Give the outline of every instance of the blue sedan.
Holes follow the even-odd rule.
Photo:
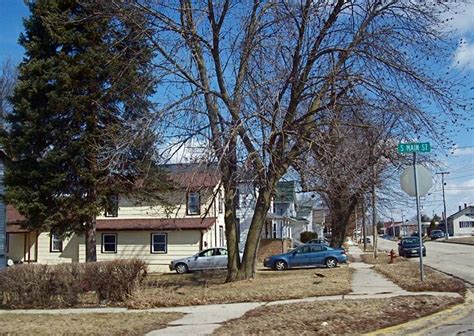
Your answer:
[[[320,244],[306,244],[286,253],[272,256],[264,259],[264,266],[270,268],[281,271],[289,268],[296,267],[313,266],[324,265],[328,268],[332,268],[336,267],[338,263],[347,263],[347,257],[343,248],[333,248]]]

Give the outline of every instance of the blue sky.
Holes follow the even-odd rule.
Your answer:
[[[435,153],[443,166],[442,170],[451,172],[446,177],[446,194],[448,214],[457,211],[459,205],[469,204],[474,205],[474,134],[464,126],[459,125],[446,130],[446,134],[450,136],[451,143],[454,144],[454,150],[434,148]],[[453,19],[447,22],[447,29],[454,29],[453,40],[463,39],[464,43],[459,47],[453,55],[450,64],[457,67],[462,74],[467,76],[467,89],[474,86],[474,2],[468,4],[460,2],[454,16],[450,15]],[[29,11],[22,0],[0,0],[0,63],[9,58],[15,63],[20,63],[24,50],[17,42],[20,33],[23,29],[22,18],[29,16]],[[431,216],[434,212],[441,216],[442,206],[441,179],[439,175],[434,176],[434,186],[431,190],[429,195],[422,200],[423,212]],[[414,213],[414,201],[407,198],[404,210],[405,218]],[[392,214],[385,214],[386,217],[393,216],[395,220],[401,220],[401,209],[392,209]],[[440,69],[440,73],[445,73],[444,69]],[[472,99],[473,98],[472,89],[470,89]],[[472,124],[474,119],[469,119]]]

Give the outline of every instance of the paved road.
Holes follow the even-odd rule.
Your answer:
[[[424,263],[429,266],[457,277],[465,281],[474,293],[474,246],[439,242],[435,241],[425,243],[427,254],[423,259]],[[474,307],[471,307],[470,312],[464,317],[454,322],[450,322],[427,333],[420,333],[423,335],[437,336],[454,335],[465,336],[470,335],[474,335]],[[387,250],[393,249],[397,250],[397,243],[379,238],[378,243],[379,248]],[[418,258],[413,258],[413,261],[418,261]]]
[[[470,245],[452,244],[434,241],[425,242],[427,252],[427,256],[423,258],[425,264],[429,266],[462,279],[470,284],[471,290],[474,290],[474,246]],[[379,238],[378,238],[379,248],[390,250],[392,248],[397,251],[398,246],[395,242]],[[417,260],[419,258],[412,258]]]

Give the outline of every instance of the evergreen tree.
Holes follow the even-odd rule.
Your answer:
[[[9,128],[3,142],[12,161],[6,170],[7,198],[27,219],[26,226],[65,235],[73,233],[84,234],[86,238],[86,261],[96,261],[95,219],[107,206],[110,195],[132,193],[148,196],[159,187],[159,173],[154,162],[156,137],[152,126],[150,97],[153,93],[154,84],[147,66],[153,55],[144,39],[144,31],[134,28],[114,14],[113,7],[105,1],[49,0],[37,0],[28,2],[31,15],[25,22],[25,33],[20,36],[20,43],[26,50],[26,55],[19,68],[19,80],[12,98],[13,112],[8,118]],[[137,17],[132,18],[137,22],[144,19]]]

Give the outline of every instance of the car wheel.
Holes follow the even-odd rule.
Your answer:
[[[188,272],[188,266],[186,264],[182,263],[178,263],[175,267],[176,272],[179,274],[183,274]]]
[[[337,263],[337,259],[330,257],[332,258],[328,258],[325,260],[325,264],[327,268],[332,268],[336,267],[338,262]]]
[[[279,271],[282,271],[288,268],[288,264],[283,260],[279,260],[275,262],[275,269]]]

